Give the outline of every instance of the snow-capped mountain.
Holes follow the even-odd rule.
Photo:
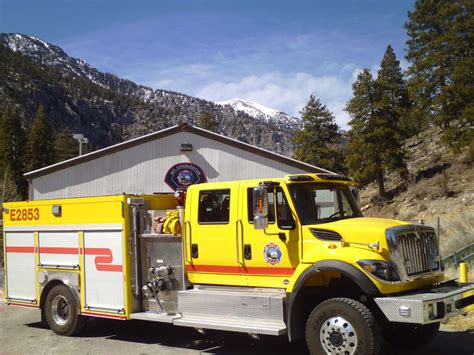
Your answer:
[[[236,98],[228,100],[217,102],[216,103],[223,106],[230,106],[235,110],[244,112],[249,115],[257,119],[262,120],[284,126],[287,128],[292,129],[298,125],[299,121],[297,118],[279,110],[267,107],[258,103],[241,99]]]
[[[93,146],[99,148],[125,140],[163,129],[181,122],[199,125],[202,113],[210,113],[218,123],[218,133],[286,155],[292,155],[291,133],[294,126],[292,118],[285,114],[256,104],[252,105],[263,113],[258,117],[240,109],[236,109],[231,105],[222,105],[185,94],[161,89],[153,89],[96,69],[81,59],[71,57],[61,48],[32,36],[14,33],[0,33],[0,71],[4,74],[0,79],[0,114],[7,105],[14,105],[23,118],[25,126],[29,126],[39,105],[44,105],[55,132],[68,127],[79,133],[86,135]]]

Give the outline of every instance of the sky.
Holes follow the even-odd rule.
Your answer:
[[[342,128],[347,128],[348,116],[344,108],[352,93],[352,83],[363,68],[370,68],[375,75],[387,45],[392,45],[404,70],[409,65],[404,58],[407,37],[403,26],[407,19],[407,13],[413,9],[414,1],[402,0],[383,1],[379,0],[118,0],[0,0],[0,32],[16,32],[35,36],[61,47],[71,56],[84,59],[93,67],[153,88],[171,90],[213,101],[221,101],[234,98],[250,100],[288,113],[297,117],[312,93],[329,108]]]

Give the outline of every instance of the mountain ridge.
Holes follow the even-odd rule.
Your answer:
[[[266,121],[251,116],[244,112],[185,94],[159,89],[153,89],[119,77],[113,74],[101,72],[81,59],[71,57],[59,47],[36,37],[14,33],[0,35],[0,43],[4,60],[0,65],[3,75],[0,81],[0,110],[10,103],[18,106],[28,126],[39,103],[44,105],[55,130],[66,126],[89,137],[94,147],[100,148],[172,126],[181,122],[199,125],[199,116],[205,112],[211,113],[219,124],[218,133],[288,156],[292,153],[291,133],[293,128],[277,120]],[[30,67],[30,70],[24,70],[20,67]]]

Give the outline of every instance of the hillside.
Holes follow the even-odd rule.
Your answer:
[[[377,199],[377,189],[375,184],[371,184],[361,191],[361,205],[366,216],[375,216],[408,220],[422,220],[426,223],[437,227],[439,216],[441,249],[444,256],[474,241],[474,165],[469,161],[467,149],[457,154],[441,143],[441,130],[437,128],[431,128],[409,139],[405,143],[407,165],[409,172],[409,182],[404,182],[394,174],[389,175],[387,179],[387,190],[391,198],[384,202]]]
[[[291,128],[274,120],[270,121],[253,117],[228,105],[224,106],[208,101],[180,93],[146,87],[108,73],[103,73],[94,68],[83,60],[70,57],[60,48],[34,37],[18,34],[0,34],[0,112],[8,104],[14,104],[24,119],[24,125],[28,127],[37,108],[41,104],[46,108],[48,116],[56,131],[68,126],[78,133],[82,133],[89,138],[94,148],[100,148],[174,125],[180,122],[187,122],[197,125],[201,114],[205,112],[211,113],[219,123],[219,133],[286,155],[291,155],[292,145],[290,140]]]

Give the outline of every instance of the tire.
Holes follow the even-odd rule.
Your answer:
[[[380,338],[375,318],[370,310],[363,304],[355,300],[348,298],[332,298],[321,303],[315,307],[308,318],[306,326],[306,341],[310,354],[317,355],[321,355],[329,353],[374,355],[378,354],[380,346]]]
[[[50,290],[46,298],[45,305],[45,313],[46,321],[50,329],[55,333],[59,335],[68,336],[78,335],[83,329],[86,321],[85,317],[79,315],[78,311],[79,307],[75,297],[69,287],[65,285],[57,285]]]
[[[401,349],[410,348],[420,348],[431,342],[438,332],[440,326],[440,322],[425,325],[401,323],[389,323],[384,326],[382,333],[383,338],[391,345],[395,348]],[[403,341],[399,340],[403,339]]]

